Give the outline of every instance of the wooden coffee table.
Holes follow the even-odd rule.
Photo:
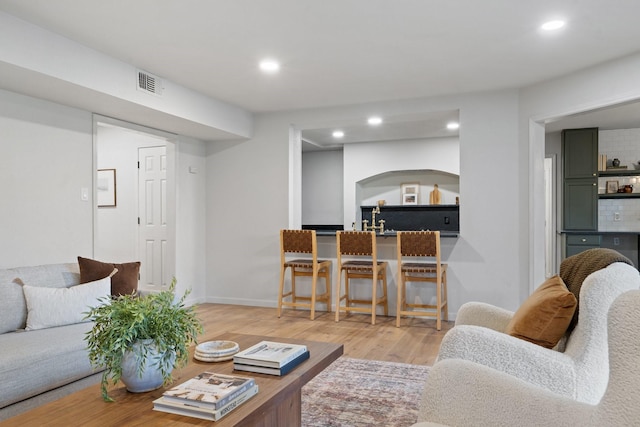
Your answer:
[[[267,340],[307,345],[311,357],[288,374],[282,377],[246,372],[234,372],[232,361],[213,363],[200,362],[194,359],[192,353],[188,365],[174,373],[176,385],[204,371],[211,371],[220,373],[254,377],[259,387],[259,393],[220,420],[215,422],[189,417],[154,411],[152,401],[162,395],[164,388],[145,393],[129,393],[120,382],[116,388],[110,388],[110,396],[116,399],[115,404],[102,401],[99,384],[87,388],[7,420],[1,425],[6,426],[29,426],[33,425],[62,426],[78,425],[87,426],[149,426],[153,425],[172,426],[210,425],[221,426],[301,426],[301,390],[304,385],[343,354],[342,344],[317,342],[284,338],[226,333],[222,335],[204,337],[201,342],[212,340],[228,340],[238,342],[242,350],[262,340]]]

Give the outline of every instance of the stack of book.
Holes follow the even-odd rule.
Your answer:
[[[283,343],[267,341],[263,341],[255,345],[237,353],[233,357],[234,369],[240,371],[246,371],[280,376],[284,375],[309,358],[309,351],[305,345]]]
[[[606,171],[607,169],[607,155],[603,154],[599,154],[598,157],[598,170],[601,171]]]
[[[204,419],[214,421],[218,420],[258,393],[258,386],[253,378],[226,375],[210,372],[204,372],[182,384],[165,391],[162,396],[154,401],[154,410],[164,412]]]

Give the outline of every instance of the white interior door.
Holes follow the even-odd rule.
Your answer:
[[[554,178],[555,174],[555,158],[546,157],[544,161],[545,195],[545,274],[547,279],[557,273],[556,272],[556,228],[555,213],[556,207],[555,202],[555,187],[556,183]]]
[[[140,285],[143,289],[152,290],[160,290],[168,285],[166,274],[167,228],[167,167],[166,147],[143,147],[138,150],[138,181],[139,191],[138,195],[139,215],[139,257],[141,262],[140,277]]]

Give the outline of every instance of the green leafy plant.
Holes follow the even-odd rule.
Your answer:
[[[188,350],[191,343],[197,343],[197,335],[203,333],[203,328],[195,313],[195,306],[185,307],[184,302],[191,290],[186,290],[184,294],[176,303],[175,296],[176,279],[174,277],[168,290],[141,296],[125,295],[114,298],[106,297],[99,300],[101,304],[90,308],[85,317],[93,321],[95,326],[86,334],[85,339],[88,343],[90,363],[95,367],[104,367],[101,386],[102,396],[105,401],[113,401],[107,390],[110,379],[114,386],[122,377],[122,361],[126,351],[133,351],[138,361],[138,375],[142,376],[149,352],[149,346],[133,344],[142,340],[152,340],[160,357],[151,366],[159,366],[165,386],[173,381],[172,370],[186,365],[189,354]]]

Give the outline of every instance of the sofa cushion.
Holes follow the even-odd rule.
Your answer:
[[[62,288],[80,284],[80,277],[77,263],[67,263],[5,269],[0,270],[0,334],[26,328],[27,310],[22,285],[39,286],[51,288]]]
[[[92,375],[95,371],[90,364],[86,343],[84,336],[92,327],[94,323],[88,322],[65,326],[31,331],[12,332],[0,335],[0,349],[11,349],[11,351],[0,351],[0,408]]]
[[[98,280],[108,276],[116,267],[119,271],[112,277],[111,284],[111,295],[118,296],[136,294],[138,287],[139,270],[141,262],[117,263],[107,263],[78,256],[78,263],[80,271],[80,283],[86,283]]]
[[[512,336],[520,338],[547,348],[553,348],[565,333],[572,319],[577,303],[575,296],[569,291],[560,277],[556,275],[548,279],[531,294],[514,314],[506,329],[506,333]]]
[[[27,307],[27,313],[26,330],[35,330],[84,322],[90,320],[85,318],[85,313],[92,307],[100,304],[99,299],[108,297],[111,289],[111,276],[99,280],[67,288],[48,288],[25,285],[23,289]],[[118,270],[113,269],[112,276]]]
[[[21,283],[13,280],[16,278],[11,274],[10,270],[2,270],[0,273],[0,334],[12,332],[25,326],[26,316],[26,308]]]

